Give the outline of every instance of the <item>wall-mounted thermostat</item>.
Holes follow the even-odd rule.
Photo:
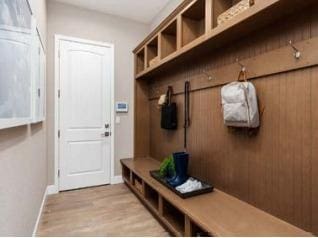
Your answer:
[[[123,113],[127,113],[128,111],[128,103],[126,102],[116,102],[116,112]]]

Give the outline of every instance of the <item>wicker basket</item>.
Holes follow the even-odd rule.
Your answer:
[[[159,58],[158,56],[153,59],[149,61],[149,66],[151,67],[158,63],[160,59]]]
[[[253,0],[243,0],[241,1],[226,11],[220,15],[219,16],[217,20],[219,26],[220,25],[224,23],[238,15],[249,8],[253,5],[254,5],[255,1]]]

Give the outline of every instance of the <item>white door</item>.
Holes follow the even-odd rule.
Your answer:
[[[60,52],[60,97],[59,101],[60,117],[60,137],[59,142],[60,168],[59,191],[100,185],[109,184],[110,180],[111,141],[110,136],[111,108],[111,75],[113,55],[112,47],[94,45],[71,41],[62,40],[59,42]]]

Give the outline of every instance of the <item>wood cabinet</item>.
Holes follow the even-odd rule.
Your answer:
[[[168,66],[175,63],[178,58],[181,62],[183,57],[186,53],[195,52],[199,50],[199,48],[208,49],[218,48],[227,43],[232,42],[250,32],[263,26],[271,23],[297,9],[297,10],[315,1],[309,0],[305,1],[297,0],[290,1],[286,0],[256,0],[254,5],[224,24],[218,25],[217,20],[218,16],[226,11],[234,5],[238,1],[228,0],[186,0],[134,50],[136,65],[136,72],[135,76],[137,79],[146,78],[161,70],[164,66]]]

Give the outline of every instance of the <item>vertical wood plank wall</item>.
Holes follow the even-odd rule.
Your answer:
[[[318,234],[318,67],[304,69],[260,78],[253,81],[257,89],[261,104],[265,109],[262,119],[262,125],[257,135],[251,137],[245,132],[230,131],[223,125],[220,101],[220,86],[191,93],[191,126],[189,130],[189,151],[191,155],[190,170],[191,174],[212,183],[216,187],[274,215],[306,230]],[[234,63],[236,58],[249,58],[287,45],[289,40],[296,42],[318,36],[318,9],[308,9],[258,31],[215,52],[207,52],[205,56],[200,55],[194,56],[193,60],[172,68],[149,80],[148,88],[158,85],[168,85],[172,82],[195,79],[196,75],[202,75],[202,71],[220,67]],[[160,129],[160,112],[157,106],[157,100],[150,100],[146,103],[137,96],[136,100],[137,114],[143,113],[141,123],[137,128],[142,128],[146,131],[143,143],[137,142],[138,146],[144,143],[145,147],[136,150],[143,151],[140,156],[147,154],[159,160],[175,151],[182,150],[183,146],[183,95],[178,95],[173,99],[178,103],[179,129],[174,132],[168,132]],[[275,61],[279,64],[284,64],[278,59],[268,59]],[[150,146],[147,145],[148,134]],[[150,126],[150,130],[147,129],[147,122]],[[147,97],[144,92],[141,97]]]

